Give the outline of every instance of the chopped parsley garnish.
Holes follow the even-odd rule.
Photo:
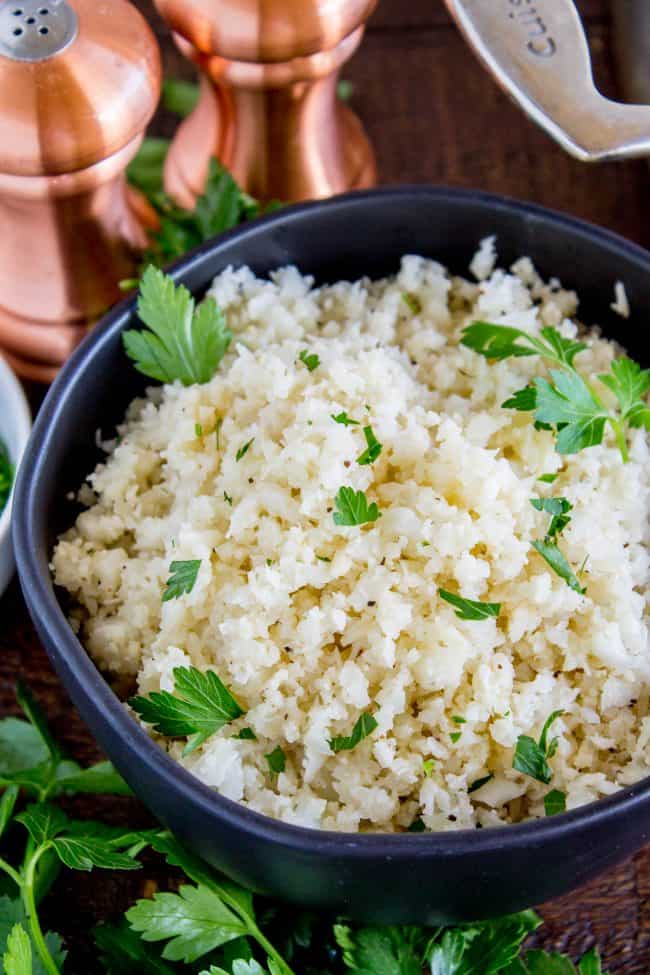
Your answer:
[[[266,565],[267,567],[271,567],[274,563],[274,560],[270,558],[267,558],[266,561]]]
[[[565,556],[554,542],[537,540],[532,542],[533,547],[547,563],[550,567],[559,577],[563,579],[570,588],[583,596],[586,592],[586,587],[582,586],[579,579],[573,571]]]
[[[172,561],[169,568],[171,574],[168,580],[161,600],[165,602],[191,592],[196,582],[201,564],[201,560],[189,560],[185,561]]]
[[[352,750],[363,740],[367,737],[378,727],[378,723],[372,714],[368,713],[364,713],[359,718],[355,724],[350,736],[336,736],[328,741],[332,751],[336,753],[346,750]]]
[[[546,816],[552,816],[564,812],[566,809],[566,794],[560,790],[554,789],[549,791],[544,798],[544,806]]]
[[[363,431],[366,441],[367,447],[357,459],[357,463],[362,466],[366,466],[372,464],[381,454],[383,446],[376,438],[371,426],[364,426]]]
[[[461,731],[451,732],[450,737],[451,741],[455,744],[456,743],[460,740],[462,733]]]
[[[173,694],[167,691],[152,692],[147,696],[131,697],[129,704],[147,724],[151,724],[158,733],[169,738],[189,738],[183,755],[188,755],[229,722],[241,716],[245,713],[236,700],[214,671],[202,672],[193,667],[178,667],[173,670],[175,684]]]
[[[224,501],[230,506],[232,507],[233,503],[233,498],[225,491],[224,490],[223,495]]]
[[[249,441],[244,444],[237,450],[236,455],[236,462],[238,462],[246,455],[253,443],[255,438],[251,438]]]
[[[278,746],[270,753],[265,755],[265,758],[268,764],[270,773],[273,775],[277,775],[285,771],[286,765],[286,756],[283,750],[280,746]]]
[[[421,817],[418,817],[408,826],[407,831],[410,833],[421,833],[426,832],[426,827]]]
[[[4,508],[8,500],[12,487],[14,476],[14,469],[11,463],[7,449],[3,441],[0,439],[0,513]]]
[[[335,499],[336,510],[333,514],[334,523],[338,526],[354,526],[375,522],[382,516],[376,502],[368,503],[365,493],[361,490],[357,491],[349,487],[341,487]]]
[[[434,771],[435,765],[435,759],[428,759],[423,761],[422,766],[425,777],[430,777]]]
[[[547,513],[551,515],[551,520],[545,536],[545,541],[553,541],[567,526],[571,520],[569,512],[573,510],[573,506],[565,497],[558,497],[556,498],[536,498],[530,499],[530,503],[536,510]]]
[[[224,316],[212,297],[205,298],[197,308],[193,297],[183,285],[175,285],[172,278],[150,264],[144,272],[141,282],[137,309],[140,319],[147,328],[143,330],[127,330],[122,336],[126,353],[133,361],[137,370],[147,376],[165,383],[179,381],[186,386],[206,383],[211,379],[230,345],[232,334],[225,324]]]
[[[203,427],[200,423],[196,423],[195,426],[195,434],[197,438],[199,438],[203,437]]]
[[[234,736],[232,736],[236,739],[240,740],[244,740],[257,741],[258,740],[256,735],[252,728],[246,727],[242,729]]]
[[[356,425],[360,425],[360,421],[354,420],[348,416],[347,412],[343,411],[336,415],[330,414],[331,418],[337,423],[345,426]]]
[[[316,556],[317,560],[318,560],[324,563],[331,563],[331,558],[324,556],[319,555],[317,554]]]
[[[459,725],[466,724],[467,722],[465,718],[461,716],[457,715],[453,715],[451,720],[456,724]]]
[[[414,315],[418,315],[422,310],[421,304],[418,297],[408,292],[404,292],[401,296],[402,300]]]
[[[547,473],[540,476],[537,480],[543,483],[551,484],[555,482],[560,475],[557,473]]]
[[[480,789],[494,778],[494,774],[490,773],[480,778],[471,783],[468,787],[468,794],[472,794]]]
[[[611,425],[624,463],[629,460],[626,436],[627,428],[644,427],[650,431],[650,411],[646,399],[650,384],[650,370],[644,370],[630,359],[622,358],[612,361],[610,372],[597,377],[615,396],[618,408],[612,411],[575,368],[574,358],[587,347],[584,343],[566,339],[553,327],[543,328],[538,337],[514,328],[476,321],[463,331],[462,343],[490,359],[498,360],[516,356],[539,355],[556,367],[550,370],[551,381],[538,377],[527,387],[516,392],[502,406],[524,412],[534,412],[537,429],[553,429],[556,437],[556,450],[561,454],[571,454],[602,443],[606,426]]]
[[[553,723],[564,713],[561,709],[553,712],[545,723],[538,742],[526,735],[520,735],[517,741],[513,763],[514,769],[535,779],[545,784],[549,784],[553,774],[548,762],[556,753],[558,745],[558,737],[548,740],[548,734]]]
[[[307,349],[304,349],[300,352],[299,357],[300,361],[305,365],[310,372],[314,371],[320,364],[320,360],[318,355],[314,353],[309,353]]]
[[[498,617],[501,607],[501,603],[490,603],[466,599],[445,590],[439,588],[438,593],[442,599],[449,603],[456,608],[456,616],[463,620],[480,620]]]

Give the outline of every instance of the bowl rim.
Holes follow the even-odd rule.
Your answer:
[[[650,812],[650,775],[608,796],[555,816],[481,829],[459,829],[422,833],[352,833],[291,824],[255,811],[211,789],[164,752],[126,710],[72,630],[57,599],[49,572],[42,572],[31,526],[39,521],[39,480],[58,417],[65,411],[67,397],[92,357],[130,322],[137,298],[131,295],[115,306],[83,341],[57,376],[38,414],[15,485],[13,535],[20,580],[31,615],[46,638],[47,650],[59,676],[66,671],[65,685],[73,684],[101,715],[105,727],[122,745],[130,762],[136,761],[152,776],[164,782],[172,797],[228,828],[247,832],[250,837],[310,856],[340,856],[363,861],[379,857],[403,860],[413,856],[451,857],[477,853],[524,853],[545,840],[569,842],[572,836],[589,828],[605,828],[618,817],[639,809]],[[583,220],[546,207],[482,191],[425,184],[405,184],[343,194],[329,199],[293,205],[237,227],[197,247],[165,270],[176,280],[199,269],[235,239],[241,242],[270,226],[284,226],[312,215],[316,220],[322,208],[352,209],[376,200],[415,197],[433,202],[479,203],[493,210],[497,235],[499,213],[539,218],[561,230],[566,229],[614,249],[650,273],[650,252],[617,234]]]
[[[29,405],[21,383],[8,363],[0,352],[0,385],[7,394],[8,409],[14,416],[18,430],[18,435],[12,442],[6,444],[12,457],[12,461],[14,465],[14,479],[9,497],[5,506],[0,515],[0,544],[3,544],[8,535],[11,524],[11,514],[18,476],[18,471],[24,455],[32,426],[32,419]]]

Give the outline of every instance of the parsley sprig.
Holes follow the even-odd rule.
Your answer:
[[[558,737],[549,738],[550,729],[557,719],[564,714],[564,710],[556,710],[550,714],[544,725],[538,742],[527,735],[520,735],[517,741],[513,762],[514,769],[546,785],[550,784],[553,774],[549,761],[556,754],[559,742]],[[565,810],[566,804],[566,794],[554,788],[544,798],[545,812],[547,816],[556,814]]]
[[[129,704],[147,724],[151,724],[159,734],[172,738],[189,738],[183,754],[188,755],[229,722],[241,716],[245,713],[229,690],[214,671],[201,672],[197,668],[176,667],[173,672],[175,684],[173,694],[167,691],[152,692],[147,696],[137,696],[130,699]]]
[[[167,582],[162,598],[163,602],[178,598],[185,594],[189,594],[193,589],[197,579],[202,560],[187,560],[185,561],[172,561],[169,568],[171,574]]]
[[[366,448],[357,459],[357,463],[361,466],[367,466],[372,464],[378,459],[382,452],[383,446],[377,439],[371,426],[369,425],[362,428],[366,442]]]
[[[336,736],[329,740],[330,749],[335,753],[351,750],[355,748],[378,727],[378,723],[372,714],[367,712],[362,714],[356,722],[349,736]]]
[[[186,386],[206,383],[211,379],[230,345],[232,334],[227,327],[222,313],[212,297],[208,297],[196,308],[194,298],[183,285],[175,285],[171,277],[150,265],[145,271],[141,282],[137,308],[139,317],[147,328],[143,330],[127,330],[122,336],[126,353],[133,361],[136,369],[145,375],[165,383],[179,381]]]
[[[502,406],[524,412],[533,412],[538,426],[555,429],[556,449],[560,454],[571,454],[602,443],[606,426],[611,425],[624,463],[630,460],[626,436],[629,429],[643,427],[650,430],[650,411],[645,401],[650,385],[650,370],[645,370],[627,357],[612,361],[610,372],[599,376],[599,380],[614,396],[616,408],[612,410],[578,371],[574,361],[577,355],[587,347],[584,343],[564,338],[555,328],[545,327],[537,337],[515,328],[478,321],[464,329],[461,343],[492,360],[538,355],[555,367],[550,369],[550,379],[536,377],[532,384],[514,393]]]
[[[494,603],[484,602],[468,599],[452,593],[443,589],[438,589],[438,593],[441,598],[456,608],[456,616],[462,620],[470,620],[475,621],[498,617],[501,609],[501,603]]]
[[[333,514],[334,523],[338,526],[355,526],[375,522],[381,517],[381,513],[376,502],[369,503],[365,494],[362,490],[357,491],[349,487],[341,487],[335,499],[336,510]]]

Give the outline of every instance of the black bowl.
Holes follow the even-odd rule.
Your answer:
[[[19,475],[14,504],[14,542],[22,586],[34,622],[60,677],[91,731],[141,799],[189,847],[233,878],[257,890],[307,905],[337,909],[357,918],[396,922],[459,921],[514,911],[575,888],[646,843],[650,826],[650,779],[576,811],[546,820],[493,829],[413,835],[343,834],[289,826],[253,812],[212,792],[165,755],[128,715],[69,627],[50,578],[48,559],[56,533],[70,525],[75,513],[66,496],[96,464],[95,432],[100,427],[108,435],[145,382],[122,353],[121,331],[134,325],[134,301],[116,307],[72,357],[52,387],[36,421]],[[200,295],[214,276],[226,266],[248,264],[258,275],[292,262],[321,282],[394,272],[404,252],[433,257],[463,273],[481,237],[496,232],[501,262],[529,254],[545,277],[556,275],[582,295],[581,316],[588,323],[598,323],[639,359],[650,305],[650,254],[609,233],[543,209],[479,193],[423,187],[403,188],[349,195],[326,202],[288,208],[206,244],[176,265],[172,275]],[[624,281],[635,314],[626,322],[609,311],[616,280]]]

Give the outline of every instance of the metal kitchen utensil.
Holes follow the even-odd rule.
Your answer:
[[[201,98],[193,114],[180,126],[168,155],[165,176],[166,189],[181,205],[192,206],[204,185],[210,158],[215,155],[232,171],[238,182],[257,198],[290,201],[319,197],[374,184],[376,177],[374,155],[358,118],[335,96],[339,68],[351,57],[361,41],[365,22],[376,5],[376,0],[155,0],[156,6],[173,31],[177,45],[202,71]]]
[[[147,124],[157,105],[160,86],[159,52],[152,32],[138,11],[125,0],[0,0],[0,347],[16,370],[26,377],[48,382],[87,330],[88,325],[119,297],[118,280],[132,276],[140,249],[146,245],[141,203],[126,188],[123,172],[140,145]]]
[[[650,105],[624,105],[606,98],[595,87],[587,39],[579,14],[572,0],[445,0],[448,8],[473,50],[507,93],[570,154],[583,161],[593,162],[637,157],[650,155]],[[618,4],[627,0],[614,0]]]

